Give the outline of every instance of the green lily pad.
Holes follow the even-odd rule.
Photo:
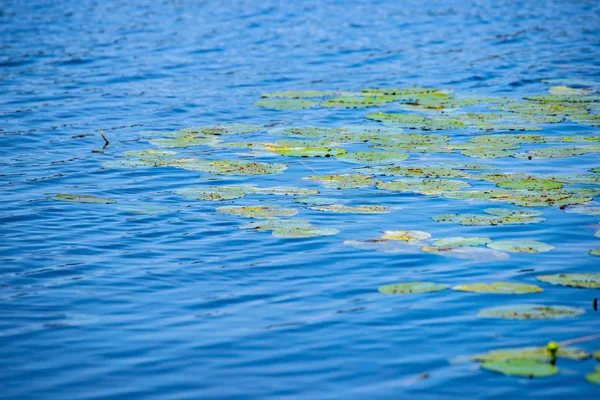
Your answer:
[[[175,193],[186,198],[196,200],[219,201],[230,200],[244,197],[249,191],[250,187],[240,186],[202,186],[198,187],[188,187],[174,190]]]
[[[287,169],[286,164],[268,163],[247,161],[229,160],[205,161],[191,158],[173,160],[170,165],[189,170],[206,172],[219,175],[237,175],[241,176],[250,175],[260,175],[280,173]]]
[[[481,368],[488,370],[510,376],[515,376],[531,378],[538,377],[548,377],[556,374],[559,370],[555,366],[549,363],[545,363],[534,360],[526,359],[511,359],[500,362],[485,362],[481,364]]]
[[[585,377],[588,382],[598,385],[600,385],[600,366],[596,366],[593,372],[586,374]]]
[[[600,173],[600,168],[592,168],[588,171],[595,173]]]
[[[516,154],[514,153],[516,152],[507,150],[486,148],[474,148],[470,149],[466,149],[460,152],[462,155],[475,158],[483,158],[490,159],[510,157]]]
[[[544,191],[560,189],[564,186],[560,183],[552,181],[530,178],[531,179],[519,180],[509,180],[496,182],[496,186],[504,189],[515,190],[523,190]]]
[[[531,240],[520,240],[516,241],[506,240],[499,241],[494,241],[487,244],[487,247],[497,250],[502,251],[512,252],[527,253],[534,253],[545,252],[553,250],[554,246],[549,245],[542,242]]]
[[[481,293],[508,294],[525,294],[542,292],[543,290],[539,287],[535,285],[517,283],[503,282],[495,282],[493,283],[482,283],[459,285],[452,288],[455,290],[468,292]]]
[[[342,213],[363,214],[376,214],[389,213],[392,209],[389,207],[377,205],[369,205],[349,206],[337,204],[332,205],[314,206],[309,208],[314,210],[326,212]]]
[[[95,204],[109,204],[116,203],[116,201],[111,199],[90,195],[80,195],[59,193],[53,196],[49,196],[48,199],[58,201],[73,202]]]
[[[600,350],[596,350],[595,352],[594,350],[593,356],[596,360],[600,361]]]
[[[321,97],[325,97],[330,96],[338,94],[333,91],[325,91],[309,90],[304,91],[290,91],[274,92],[263,95],[260,97],[271,98],[275,98],[279,97],[284,98],[306,98]]]
[[[319,192],[318,190],[295,187],[290,187],[278,186],[276,187],[267,187],[263,188],[257,187],[252,187],[251,192],[255,194],[272,195],[289,195],[293,196],[300,195],[309,195],[318,194]]]
[[[280,217],[287,217],[296,215],[298,211],[294,209],[286,208],[281,208],[277,206],[269,205],[262,205],[260,206],[222,206],[217,208],[217,211],[221,213],[239,216],[249,218],[268,219]]]
[[[438,246],[449,246],[456,247],[471,246],[475,246],[484,245],[492,241],[487,237],[449,237],[447,238],[437,239],[432,242],[433,245]]]
[[[575,317],[586,312],[584,309],[565,306],[550,306],[530,304],[526,304],[524,305],[513,305],[490,308],[482,310],[478,313],[479,316],[489,318],[514,319],[518,320],[527,319],[554,319]]]
[[[361,164],[383,164],[405,160],[409,156],[403,153],[391,152],[356,152],[354,153],[347,153],[336,157],[338,160],[346,162]]]
[[[319,103],[311,100],[295,99],[275,100],[277,99],[264,99],[255,102],[254,104],[260,107],[268,109],[279,110],[294,110],[305,109],[313,107]]]
[[[340,232],[339,230],[330,228],[319,228],[310,226],[312,227],[302,227],[280,228],[275,229],[272,231],[272,235],[279,238],[305,238],[314,237],[329,236],[337,234]]]
[[[438,166],[441,168],[446,168],[452,170],[475,170],[473,171],[482,170],[482,171],[489,170],[494,170],[499,169],[495,166],[486,164],[474,163],[445,163]]]
[[[311,206],[319,206],[336,204],[338,200],[330,198],[320,197],[299,197],[292,200],[295,201],[295,202]]]
[[[383,95],[379,96],[346,96],[331,98],[324,101],[320,103],[320,107],[333,108],[362,108],[375,106],[391,102],[397,100],[397,98],[393,96],[388,96]]]
[[[502,217],[510,217],[523,218],[538,217],[544,214],[542,211],[534,210],[525,210],[502,208],[488,208],[484,210],[484,212],[491,215]]]
[[[373,176],[366,176],[355,174],[344,174],[340,175],[311,176],[302,179],[313,180],[322,183],[325,187],[335,189],[363,188],[376,185],[379,182],[370,178]]]
[[[528,152],[514,155],[517,158],[525,158],[529,159],[544,158],[565,158],[600,152],[600,145],[591,145],[589,146],[567,147],[549,147],[528,151]]]
[[[340,134],[341,130],[337,128],[308,127],[279,127],[268,130],[269,134],[277,136],[308,137],[320,137],[328,135],[335,135]]]
[[[548,103],[579,103],[596,102],[600,101],[600,96],[591,96],[557,95],[549,94],[547,95],[525,96],[524,95],[524,99],[537,102]]]
[[[261,126],[238,123],[225,123],[227,124],[222,124],[184,128],[172,135],[176,137],[198,135],[217,136],[224,135],[243,134],[257,131],[263,128]]]
[[[593,250],[589,250],[589,254],[595,256],[600,256],[600,249],[591,249]]]
[[[524,348],[513,348],[494,350],[471,357],[472,361],[485,362],[502,362],[513,359],[527,359],[545,362],[550,362],[552,357],[545,347],[526,347]],[[589,358],[590,354],[583,350],[578,348],[560,346],[556,354],[557,357],[575,360],[583,360]]]
[[[530,224],[544,222],[544,218],[524,216],[503,216],[487,215],[465,214],[442,214],[431,217],[433,221],[442,223],[457,222],[462,225],[471,226],[481,226],[518,225]]]
[[[305,157],[333,157],[345,154],[346,150],[338,148],[320,147],[313,147],[291,146],[272,145],[266,144],[265,147],[268,150],[273,152],[284,156]]]
[[[481,248],[469,246],[424,246],[420,249],[425,252],[451,258],[488,262],[494,260],[506,260],[510,258],[509,254],[485,248]]]
[[[600,274],[584,273],[566,273],[564,274],[546,275],[542,275],[535,277],[540,281],[551,284],[579,288],[589,288],[600,289]]]
[[[383,240],[388,240],[408,242],[416,242],[426,240],[432,236],[427,232],[415,230],[397,230],[395,231],[385,231],[383,235],[378,239]]]
[[[468,126],[462,121],[450,118],[443,117],[437,118],[430,118],[414,114],[396,113],[392,114],[379,112],[366,115],[365,118],[395,125],[411,129],[432,130],[465,129]]]
[[[400,179],[389,182],[381,182],[377,184],[377,188],[391,191],[412,192],[427,195],[441,194],[445,192],[455,191],[467,187],[472,186],[468,183],[463,181],[446,179],[434,180],[414,180]]]
[[[216,144],[220,142],[220,140],[212,137],[202,137],[185,136],[181,137],[167,139],[154,139],[150,140],[150,143],[157,146],[168,148],[183,148],[199,146],[212,145]]]
[[[410,294],[425,293],[441,291],[448,289],[449,285],[437,284],[430,282],[409,282],[407,283],[400,283],[385,285],[378,288],[379,292],[383,294]]]
[[[471,176],[467,173],[456,169],[439,167],[423,167],[417,166],[413,167],[401,166],[370,166],[355,169],[357,172],[362,173],[386,176],[398,176],[420,178],[441,178],[460,177],[467,178]]]
[[[133,157],[147,158],[158,157],[169,157],[173,156],[177,154],[175,151],[171,151],[151,149],[143,149],[145,150],[132,151],[128,151],[123,153],[124,156]]]
[[[101,167],[112,169],[125,169],[148,168],[162,166],[167,166],[170,164],[170,160],[164,158],[156,157],[152,157],[150,158],[139,159],[137,158],[125,158],[103,162]]]

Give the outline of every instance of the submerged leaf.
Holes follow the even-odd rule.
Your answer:
[[[279,217],[293,216],[297,214],[298,210],[287,208],[281,208],[277,206],[269,205],[263,205],[259,206],[222,206],[217,208],[218,212],[226,214],[235,215],[248,218],[269,219]]]
[[[600,274],[584,273],[566,273],[564,274],[546,275],[542,275],[535,277],[540,281],[551,284],[579,288],[589,288],[600,289]]]
[[[497,250],[502,251],[512,252],[529,253],[534,253],[545,252],[553,250],[554,246],[549,245],[542,242],[531,240],[519,240],[515,241],[507,240],[503,240],[499,241],[494,241],[487,244],[487,247]]]
[[[409,282],[407,283],[400,283],[385,285],[378,288],[379,292],[383,294],[409,294],[422,293],[435,292],[445,290],[450,287],[447,285],[431,283],[432,282]]]
[[[79,195],[59,193],[53,196],[48,196],[48,199],[53,200],[59,201],[74,202],[82,203],[99,204],[109,204],[116,203],[116,201],[111,199],[90,195]]]
[[[494,260],[506,260],[510,258],[509,254],[485,248],[481,248],[469,246],[424,246],[420,249],[425,252],[447,257],[459,259],[480,261],[484,261],[488,262]]]
[[[278,110],[296,110],[310,108],[318,104],[316,102],[311,100],[291,99],[280,100],[268,99],[264,99],[255,102],[254,104],[260,107],[269,109]]]
[[[482,283],[459,285],[452,288],[455,290],[468,292],[483,293],[506,294],[522,294],[543,292],[543,290],[539,287],[535,285],[517,283],[503,282],[495,282],[493,283]]]
[[[484,309],[478,313],[479,316],[489,318],[514,319],[520,320],[525,319],[554,319],[575,317],[586,312],[584,309],[565,306],[550,306],[530,304],[525,305],[513,305]]]
[[[279,238],[305,238],[314,237],[329,236],[334,235],[339,233],[340,231],[336,229],[326,228],[319,228],[310,226],[312,227],[302,227],[280,228],[275,229],[272,231],[272,235]]]
[[[473,246],[484,245],[492,241],[487,237],[450,237],[448,238],[438,239],[432,242],[436,246],[450,246],[454,247]]]

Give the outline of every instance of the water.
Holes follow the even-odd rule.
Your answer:
[[[216,184],[258,183],[262,186],[290,185],[319,188],[325,196],[341,196],[354,204],[373,203],[403,207],[401,211],[380,215],[329,214],[299,208],[289,197],[258,196],[225,203],[252,204],[262,201],[300,209],[300,216],[317,225],[340,229],[340,235],[292,241],[237,229],[246,219],[215,213],[215,203],[186,200],[170,192],[175,189],[204,183],[215,176],[173,168],[103,169],[102,162],[115,159],[124,151],[150,148],[141,130],[168,130],[225,122],[335,126],[364,123],[365,110],[269,111],[252,105],[262,93],[283,90],[358,90],[364,87],[419,85],[454,89],[457,93],[510,96],[545,92],[541,78],[600,79],[600,5],[596,2],[535,1],[343,2],[170,2],[3,2],[0,11],[0,184],[2,207],[0,214],[0,387],[4,399],[259,398],[382,399],[509,398],[596,398],[599,390],[582,376],[593,369],[594,361],[561,361],[557,377],[531,380],[507,377],[478,369],[474,362],[452,363],[448,360],[498,348],[537,345],[598,333],[597,314],[590,309],[594,291],[543,285],[545,293],[518,298],[447,291],[417,296],[383,296],[376,287],[396,281],[424,280],[450,284],[505,280],[534,283],[538,273],[597,272],[598,260],[586,252],[599,244],[592,234],[598,218],[544,207],[546,221],[532,226],[466,227],[433,223],[430,217],[439,213],[480,211],[489,205],[367,189],[336,192],[299,179],[307,175],[348,172],[354,165],[327,159],[264,159],[290,162],[286,173],[254,177],[220,177]],[[420,229],[438,237],[485,234],[495,239],[531,238],[557,246],[552,253],[511,255],[510,261],[486,262],[450,259],[426,253],[390,254],[345,247],[342,240],[365,239],[390,229]],[[478,318],[477,309],[507,304],[540,302],[586,308],[587,314],[570,320],[516,321]],[[513,159],[497,159],[491,163],[510,171],[582,173],[600,165],[597,154],[529,164]],[[94,194],[115,199],[118,204],[100,205],[48,201],[45,196],[54,193]],[[241,158],[246,151],[198,148],[182,149],[179,155],[212,159]],[[172,208],[170,214],[138,215],[118,208],[143,201]],[[564,124],[544,127],[544,133],[598,133],[598,128]],[[433,164],[444,155],[412,154],[409,164]],[[101,129],[111,142],[103,154],[91,152],[102,148]],[[589,351],[600,348],[598,341],[579,345]]]

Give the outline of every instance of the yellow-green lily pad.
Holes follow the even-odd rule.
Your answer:
[[[408,242],[416,242],[425,240],[431,237],[431,234],[427,232],[415,230],[397,230],[395,231],[385,231],[383,235],[379,238],[382,240],[388,240]]]
[[[537,293],[543,291],[539,286],[519,283],[503,282],[494,282],[492,283],[480,283],[459,285],[452,288],[454,290],[467,292],[482,293],[505,294],[520,294]]]
[[[379,287],[379,292],[383,294],[410,294],[425,293],[441,291],[448,289],[449,287],[448,285],[432,283],[433,282],[409,282],[405,283],[398,283],[386,285]]]
[[[600,366],[596,366],[593,372],[591,372],[585,375],[586,380],[591,383],[598,385],[600,385]]]
[[[496,182],[496,186],[504,189],[513,190],[522,190],[545,191],[549,191],[563,188],[563,184],[554,181],[531,178],[527,179],[521,180],[509,180]]]
[[[379,96],[346,96],[331,98],[324,101],[320,103],[320,107],[333,108],[362,108],[375,106],[390,102],[397,100],[397,98],[393,96],[388,96],[383,95]]]
[[[498,362],[485,362],[481,364],[481,368],[488,370],[510,376],[514,376],[531,378],[538,377],[548,377],[556,374],[559,370],[555,366],[549,363],[545,363],[529,359],[509,359],[509,360]]]
[[[593,249],[589,251],[589,254],[595,256],[600,256],[600,249]]]
[[[373,176],[367,176],[356,174],[344,174],[340,175],[309,176],[302,179],[306,179],[322,183],[326,188],[339,189],[362,188],[376,185],[379,182],[370,178]]]
[[[359,164],[383,164],[395,162],[405,160],[409,156],[403,153],[391,152],[355,152],[353,153],[346,153],[335,157],[341,161]]]
[[[585,313],[584,309],[565,306],[551,306],[531,304],[525,304],[523,305],[511,305],[485,309],[480,311],[478,315],[482,317],[490,318],[511,319],[517,320],[530,319],[558,319],[575,317]]]
[[[116,201],[111,199],[90,195],[81,195],[60,193],[55,195],[47,197],[48,199],[58,201],[73,202],[95,204],[109,204],[116,203]]]
[[[456,191],[463,188],[472,186],[468,183],[463,181],[447,179],[431,180],[417,180],[399,179],[389,182],[381,182],[377,184],[377,188],[392,191],[411,192],[426,195],[434,195],[446,192]]]
[[[175,193],[186,198],[196,200],[219,201],[230,200],[244,197],[249,191],[250,187],[240,186],[202,186],[198,187],[188,187],[174,190]]]
[[[267,99],[260,100],[253,103],[256,105],[263,108],[277,110],[294,110],[305,109],[313,107],[319,103],[311,100],[297,99]]]
[[[172,160],[170,165],[189,170],[206,172],[219,175],[237,175],[241,176],[250,175],[257,175],[274,174],[282,172],[288,168],[285,164],[257,162],[250,161],[228,160],[206,161],[190,158]]]
[[[584,273],[563,273],[565,274],[546,275],[542,275],[535,277],[540,281],[551,284],[579,288],[589,288],[600,289],[600,274]]]
[[[286,208],[282,208],[272,205],[263,205],[259,206],[222,206],[217,208],[217,211],[221,213],[239,216],[248,218],[267,219],[282,217],[287,217],[296,215],[298,211],[294,209]]]
[[[299,227],[279,228],[272,230],[272,235],[279,238],[305,238],[314,237],[329,236],[337,234],[340,232],[339,230],[330,228],[319,228],[311,226],[312,227]]]
[[[493,350],[486,353],[476,355],[471,357],[472,361],[485,362],[502,362],[513,359],[528,359],[546,362],[550,362],[552,358],[550,352],[544,347],[527,347],[523,348],[512,348]],[[579,348],[559,346],[556,356],[560,358],[564,358],[574,360],[584,360],[590,357],[590,354]]]
[[[506,240],[502,240],[498,241],[493,241],[486,246],[495,250],[518,253],[534,253],[545,252],[553,250],[555,247],[542,242],[531,240],[520,240],[516,241]]]
[[[468,173],[456,169],[440,167],[402,166],[370,166],[368,167],[356,168],[355,171],[362,173],[386,176],[397,176],[433,179],[431,178],[471,177]]]
[[[258,187],[253,187],[250,189],[251,193],[257,194],[272,195],[289,195],[293,196],[300,195],[309,195],[318,194],[319,190],[303,188],[295,187],[275,186],[277,187],[266,187],[262,188]]]

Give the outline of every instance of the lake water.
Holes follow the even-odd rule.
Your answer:
[[[251,176],[229,176],[169,167],[125,169],[103,167],[103,163],[120,160],[123,152],[154,148],[143,131],[170,132],[189,127],[227,123],[285,126],[341,127],[361,124],[380,125],[363,117],[374,111],[397,111],[397,105],[358,109],[270,110],[253,105],[265,93],[290,90],[359,91],[364,88],[421,86],[454,91],[456,95],[518,97],[548,93],[544,79],[579,79],[600,81],[600,3],[593,1],[451,1],[197,2],[179,1],[51,2],[6,0],[0,7],[0,374],[2,399],[415,399],[598,398],[599,387],[584,380],[598,362],[558,359],[559,374],[541,379],[510,377],[479,368],[468,356],[502,348],[539,346],[599,333],[600,323],[591,303],[598,291],[543,284],[535,276],[565,272],[598,272],[599,259],[587,251],[600,247],[598,215],[569,213],[557,207],[536,207],[546,220],[530,225],[470,226],[434,222],[430,217],[445,213],[481,213],[488,207],[515,207],[511,204],[449,199],[443,196],[389,191],[372,188],[334,190],[301,177],[353,173],[358,165],[330,158],[285,157],[249,149],[202,146],[173,149],[182,157],[287,163],[283,173]],[[454,259],[409,248],[390,253],[353,247],[343,242],[377,237],[387,230],[420,230],[436,239],[457,236],[482,236],[497,240],[533,239],[556,247],[545,253],[510,253],[510,259]],[[293,201],[293,196],[253,195],[221,202],[189,200],[172,191],[191,186],[236,184],[307,187],[347,205],[378,204],[396,208],[385,214],[346,214],[315,211]],[[340,230],[336,235],[291,240],[238,228],[252,220],[215,211],[218,206],[271,204],[292,209],[316,227]],[[499,171],[575,175],[600,167],[598,152],[567,158],[530,160],[510,157],[481,160],[456,154],[404,152],[411,157],[398,165],[425,166],[447,162],[481,162],[498,167]],[[521,295],[476,294],[453,290],[409,295],[385,295],[377,291],[383,284],[424,281],[450,285],[502,281],[540,285],[544,293]],[[520,320],[481,318],[480,309],[513,304],[561,305],[585,309],[585,313],[570,319]],[[600,128],[569,122],[541,125],[543,135],[600,135]],[[103,205],[49,200],[56,192],[112,198],[116,203]],[[278,139],[263,130],[226,139],[269,143]],[[460,129],[431,133],[449,135],[453,143],[469,140],[475,133]],[[600,339],[576,345],[589,352],[600,349]],[[342,146],[349,152],[369,149],[362,143]],[[102,152],[101,129],[111,142]]]

